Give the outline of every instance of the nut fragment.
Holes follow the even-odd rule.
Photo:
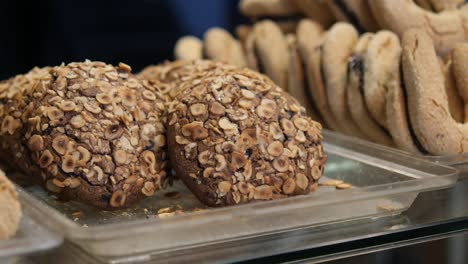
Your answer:
[[[272,199],[273,192],[271,187],[267,185],[260,185],[262,186],[255,187],[254,194],[254,199],[259,200],[267,200]]]
[[[253,99],[255,98],[255,94],[252,92],[248,90],[244,89],[243,90],[242,88],[241,93],[244,98],[251,100],[249,99]]]
[[[343,181],[341,180],[328,180],[328,181],[321,183],[320,184],[320,185],[327,186],[336,186],[343,183]]]
[[[56,121],[62,119],[64,117],[64,113],[59,109],[55,107],[49,107],[47,111],[47,115],[50,120],[52,121]]]
[[[181,145],[185,145],[190,143],[192,142],[187,139],[181,136],[176,136],[175,139],[176,139],[176,143],[180,144]]]
[[[13,135],[17,129],[21,127],[22,126],[20,121],[16,119],[15,119],[11,116],[6,116],[3,121],[1,127],[1,132],[4,134],[8,132],[11,135]]]
[[[225,158],[223,155],[218,154],[216,155],[215,156],[215,160],[217,161],[215,169],[217,170],[215,171],[221,171],[225,169],[226,169],[227,165]]]
[[[211,102],[210,110],[209,108],[210,113],[216,116],[220,116],[224,114],[225,113],[225,109],[223,105],[215,101],[212,104]]]
[[[231,164],[234,170],[237,170],[243,167],[247,162],[247,160],[243,154],[237,151],[233,151],[231,157]]]
[[[238,204],[239,204],[241,200],[241,196],[239,192],[237,191],[236,191],[232,193],[232,197],[235,203]]]
[[[288,170],[290,163],[289,164],[289,159],[287,156],[283,155],[275,159],[272,164],[275,169],[280,172],[285,172]]]
[[[215,169],[216,168],[211,167],[207,167],[203,172],[203,176],[204,178],[208,178],[214,173]]]
[[[75,167],[75,160],[73,156],[69,155],[65,155],[62,160],[62,164],[61,166],[63,171],[67,173],[71,173],[74,171]]]
[[[81,185],[81,181],[77,178],[67,177],[69,178],[67,178],[63,181],[63,185],[65,186],[73,189],[79,187]]]
[[[296,129],[293,123],[288,119],[285,118],[281,119],[281,126],[283,130],[284,134],[286,134],[288,136],[295,136],[296,132]]]
[[[96,100],[100,103],[105,105],[113,103],[112,102],[112,97],[107,94],[103,93],[100,93],[96,95]]]
[[[73,116],[70,120],[70,124],[75,128],[79,128],[83,127],[86,123],[86,122],[80,114]]]
[[[274,141],[268,146],[267,150],[270,155],[275,156],[280,156],[283,152],[283,144],[279,141]]]
[[[295,118],[293,121],[295,126],[300,130],[303,131],[307,131],[309,127],[309,123],[306,119],[302,118]]]
[[[192,139],[197,140],[205,139],[208,135],[208,131],[207,129],[203,127],[203,123],[199,121],[195,121],[190,123],[183,126],[181,131],[183,135],[187,137],[191,137]]]
[[[308,188],[309,181],[307,177],[302,173],[298,173],[297,175],[296,173],[296,185],[303,190],[306,190],[307,186]]]
[[[225,193],[229,192],[229,191],[231,188],[231,183],[227,181],[223,181],[218,183],[218,188],[221,193]]]
[[[141,191],[142,191],[143,194],[147,196],[151,196],[154,195],[155,191],[155,187],[153,182],[148,181],[144,183],[144,186]]]
[[[312,176],[314,180],[318,180],[322,175],[321,175],[322,173],[318,166],[313,166],[311,169],[311,176]]]
[[[348,189],[352,188],[352,185],[347,183],[342,183],[337,185],[336,184],[336,189]]]
[[[126,164],[127,160],[127,153],[123,150],[120,149],[115,151],[113,156],[116,163],[118,165]]]
[[[197,103],[192,105],[191,104],[190,108],[189,108],[192,115],[197,117],[200,116],[204,115],[207,112],[205,104]]]
[[[110,205],[113,207],[119,207],[124,205],[126,200],[126,196],[124,192],[119,190],[113,193],[110,200]]]
[[[230,130],[237,129],[237,125],[231,122],[228,118],[224,117],[218,121],[219,126],[224,130]]]
[[[210,163],[210,159],[212,156],[211,152],[207,150],[208,151],[205,151],[201,152],[198,156],[198,161],[203,165],[209,164]]]
[[[58,135],[60,136],[55,137],[52,142],[52,146],[55,151],[61,155],[63,155],[65,154],[67,150],[67,146],[69,141],[69,139],[67,136],[63,135]]]
[[[54,160],[54,158],[52,154],[49,150],[46,149],[42,154],[40,157],[38,162],[40,167],[43,168],[45,168],[49,166]]]
[[[28,145],[29,149],[33,152],[42,150],[44,147],[44,143],[43,138],[39,135],[33,135],[28,141]]]
[[[142,95],[144,96],[142,97],[150,101],[154,101],[156,100],[156,96],[153,92],[146,90],[144,91],[143,91]]]
[[[73,111],[75,110],[76,106],[76,104],[72,101],[63,101],[59,106],[60,109],[66,112]]]
[[[286,194],[290,194],[293,193],[296,187],[296,183],[292,178],[288,178],[283,184],[282,188],[284,193]]]

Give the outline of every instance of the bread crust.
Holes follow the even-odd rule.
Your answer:
[[[203,203],[212,206],[234,205],[262,200],[278,199],[290,196],[308,193],[316,188],[318,179],[322,176],[326,158],[321,147],[321,125],[305,115],[305,109],[292,97],[286,93],[265,76],[246,69],[230,68],[218,64],[217,70],[224,73],[216,76],[206,72],[207,76],[200,75],[196,85],[185,90],[175,99],[174,107],[169,109],[168,135],[169,155],[177,175]],[[194,65],[205,62],[193,62]]]

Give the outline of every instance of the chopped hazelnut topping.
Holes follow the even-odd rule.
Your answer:
[[[215,171],[221,171],[225,169],[226,169],[227,165],[225,158],[223,155],[218,154],[216,155],[215,156],[215,160],[217,161],[215,169],[217,170]]]
[[[189,109],[190,109],[191,114],[196,117],[201,116],[207,113],[206,107],[205,105],[200,103],[196,103],[196,104],[191,105]]]
[[[231,183],[227,181],[223,181],[218,183],[218,188],[221,193],[226,193],[230,191],[231,187]]]
[[[289,159],[288,157],[283,155],[275,159],[272,164],[275,169],[280,172],[285,172],[288,170],[290,163],[289,164]]]
[[[274,141],[269,145],[267,149],[269,154],[273,156],[280,156],[283,152],[283,144],[279,141]]]
[[[60,136],[55,137],[52,142],[52,146],[55,151],[61,155],[63,155],[65,154],[67,150],[67,146],[69,141],[69,139],[67,136],[63,135],[58,135]]]
[[[296,183],[293,178],[288,178],[283,184],[282,189],[285,194],[292,194],[294,191],[296,187]]]
[[[307,186],[308,186],[309,182],[308,178],[302,173],[298,173],[297,175],[296,173],[296,185],[303,190],[306,190]]]
[[[270,186],[266,185],[260,185],[262,186],[255,187],[254,195],[254,199],[259,200],[267,200],[272,199],[272,189]]]
[[[210,111],[210,113],[216,116],[219,116],[224,115],[225,111],[225,109],[223,105],[215,101],[216,102],[211,103],[209,111]]]
[[[28,146],[30,150],[34,152],[38,151],[43,150],[44,146],[44,142],[42,137],[39,135],[33,135],[28,141]]]

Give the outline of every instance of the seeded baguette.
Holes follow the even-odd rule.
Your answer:
[[[191,81],[192,86],[182,91],[168,107],[168,140],[170,161],[178,176],[201,201],[210,206],[219,206],[246,203],[258,200],[268,200],[309,193],[317,187],[319,179],[323,173],[326,157],[323,152],[321,142],[321,125],[305,116],[305,109],[299,105],[297,101],[283,91],[265,76],[246,69],[240,69],[218,64],[216,68],[220,75],[214,75],[209,72]],[[203,65],[211,62],[192,62],[191,67],[199,63]]]
[[[144,85],[130,73],[131,68],[123,63],[116,67],[100,62],[71,63],[47,70],[38,80],[21,87],[12,96],[7,93],[12,91],[7,89],[0,96],[6,102],[0,106],[2,120],[0,134],[2,142],[9,142],[9,153],[15,158],[15,164],[34,180],[42,183],[49,191],[68,199],[77,200],[95,206],[108,209],[127,206],[153,194],[167,184],[166,171],[166,152],[164,104],[153,86]],[[33,72],[16,78],[31,79]]]
[[[0,171],[0,235],[0,240],[8,239],[14,236],[18,228],[22,213],[21,212],[21,208],[14,185],[8,180],[3,171]]]

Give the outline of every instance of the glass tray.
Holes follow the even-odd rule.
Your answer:
[[[345,141],[358,142],[365,145],[372,145],[380,148],[385,149],[390,152],[398,153],[402,153],[408,155],[418,156],[419,158],[427,160],[433,162],[446,165],[457,168],[460,172],[460,178],[468,178],[468,153],[459,154],[443,155],[420,155],[411,153],[395,148],[385,146],[365,140],[332,131],[325,129],[324,128],[323,133],[324,138],[332,137],[341,141]]]
[[[217,244],[290,231],[300,228],[318,226],[364,218],[375,218],[398,214],[409,208],[420,192],[451,187],[457,181],[458,171],[449,167],[436,164],[401,153],[391,152],[376,146],[344,141],[334,135],[328,137],[323,147],[329,158],[324,179],[339,179],[351,184],[353,188],[346,190],[337,190],[333,187],[320,186],[317,191],[308,195],[284,199],[223,208],[211,209],[202,206],[182,184],[176,183],[168,190],[148,199],[136,206],[128,209],[110,212],[97,210],[79,203],[58,201],[38,187],[26,187],[22,193],[33,208],[35,214],[45,219],[44,223],[61,233],[70,241],[90,254],[111,263],[141,260],[155,259],[162,254],[176,254],[185,250],[213,244]]]
[[[59,246],[63,241],[62,236],[52,232],[40,224],[43,220],[36,219],[37,215],[32,215],[28,204],[23,202],[21,192],[20,194],[20,202],[21,200],[23,214],[20,223],[19,228],[15,236],[8,240],[0,241],[0,263],[13,263],[18,257],[34,253],[42,252]]]

